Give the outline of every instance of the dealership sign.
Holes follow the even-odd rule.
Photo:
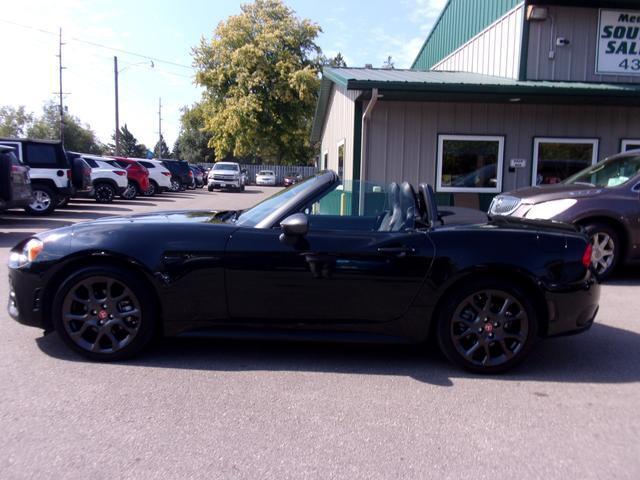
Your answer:
[[[601,9],[599,19],[596,67],[596,74],[640,75],[640,11],[616,10],[609,10]]]

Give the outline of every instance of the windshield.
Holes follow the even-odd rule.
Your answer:
[[[609,188],[618,186],[624,184],[640,172],[640,155],[636,156],[626,156],[609,159],[583,170],[568,178],[563,182],[566,184],[573,184],[580,183],[592,185],[598,187]]]
[[[253,207],[243,212],[237,219],[236,224],[251,227],[256,225],[269,214],[310,186],[308,185],[317,178],[312,176],[311,178],[286,189],[281,190]]]
[[[240,170],[239,169],[238,165],[232,164],[224,164],[218,163],[213,166],[214,171],[215,170],[236,171]]]
[[[257,174],[260,175],[273,175],[273,172],[267,171],[261,171]]]

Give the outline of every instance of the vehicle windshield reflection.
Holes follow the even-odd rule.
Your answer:
[[[640,173],[640,156],[624,156],[622,157],[609,159],[583,170],[568,178],[563,182],[566,184],[584,184],[602,188],[610,188],[619,186],[626,183]]]

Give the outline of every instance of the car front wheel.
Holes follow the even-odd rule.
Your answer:
[[[601,281],[607,279],[613,272],[618,264],[619,256],[619,237],[616,231],[608,225],[599,223],[586,225],[586,230],[591,240],[592,248],[592,266],[595,271],[597,278]]]
[[[149,187],[144,194],[146,196],[154,196],[158,191],[158,187],[155,181],[150,181],[149,186]]]
[[[33,201],[24,209],[29,214],[38,216],[47,215],[53,212],[57,205],[58,201],[57,197],[52,189],[45,185],[34,185],[32,188]]]
[[[517,365],[528,355],[536,340],[538,323],[536,312],[527,295],[511,282],[488,278],[466,283],[454,290],[446,299],[440,311],[437,328],[438,342],[442,351],[449,360],[467,370],[477,373],[490,374],[503,372]]]
[[[154,301],[146,288],[136,276],[126,271],[111,267],[89,267],[72,274],[62,285],[56,294],[53,309],[53,319],[54,327],[65,343],[75,351],[92,360],[104,361],[119,360],[136,354],[144,348],[152,339],[155,327],[155,309]]]

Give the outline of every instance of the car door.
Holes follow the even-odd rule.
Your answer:
[[[402,315],[410,305],[429,270],[434,252],[432,244],[427,234],[421,231],[391,232],[370,231],[367,219],[352,217],[344,219],[342,229],[311,228],[307,235],[293,243],[283,240],[280,229],[240,228],[231,236],[225,251],[226,284],[229,312],[232,319],[252,319],[276,322],[382,322],[394,320]]]

